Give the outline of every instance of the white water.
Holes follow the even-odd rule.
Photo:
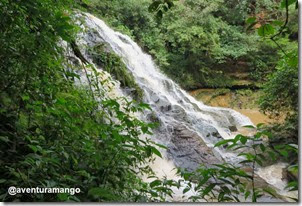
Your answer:
[[[152,106],[154,112],[156,112],[157,116],[166,127],[172,123],[170,122],[176,122],[181,124],[185,124],[190,128],[199,133],[202,138],[209,146],[213,146],[213,140],[211,137],[207,138],[205,137],[210,133],[217,130],[223,138],[231,138],[232,134],[229,129],[230,126],[240,127],[244,125],[253,125],[249,118],[231,109],[214,107],[207,106],[196,100],[179,87],[178,85],[161,73],[154,63],[150,55],[144,53],[138,45],[129,37],[113,30],[106,25],[103,21],[90,14],[86,14],[86,22],[89,28],[94,28],[104,41],[108,43],[114,51],[117,54],[121,57],[128,68],[131,71],[140,87],[144,90],[145,94],[144,101]]]
[[[165,76],[155,65],[150,55],[144,53],[138,45],[126,35],[114,31],[110,28],[101,20],[90,14],[83,14],[87,31],[82,34],[80,41],[85,45],[89,47],[101,42],[106,42],[115,53],[120,56],[134,77],[137,83],[144,92],[144,97],[143,101],[149,104],[161,125],[152,138],[153,140],[165,145],[169,148],[168,152],[164,154],[165,159],[155,161],[152,166],[155,172],[160,176],[166,175],[168,178],[179,179],[172,170],[176,166],[190,169],[201,163],[195,159],[201,155],[191,146],[184,147],[186,139],[177,138],[177,131],[187,138],[188,134],[192,134],[200,140],[203,153],[203,160],[205,164],[218,163],[222,159],[226,161],[235,163],[239,161],[235,154],[212,147],[219,140],[219,136],[226,139],[233,137],[234,133],[228,128],[233,127],[239,128],[245,125],[253,125],[249,118],[231,109],[206,106],[189,95],[170,79]],[[150,113],[141,114],[141,118],[147,119]],[[115,88],[119,95],[121,94],[121,88]],[[193,146],[199,143],[196,139],[192,142]],[[173,200],[180,200],[180,194]],[[268,179],[273,178],[263,175]],[[174,191],[178,194],[180,191]]]

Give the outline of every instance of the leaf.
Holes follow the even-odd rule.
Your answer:
[[[290,191],[298,190],[298,181],[291,181],[293,182],[289,182],[285,188],[286,189],[290,189]]]
[[[212,190],[216,185],[216,183],[213,183],[211,184],[203,190],[202,197],[203,197],[209,193],[211,190],[212,192]]]
[[[245,199],[247,199],[250,194],[250,191],[246,191],[245,194]]]
[[[249,17],[246,21],[247,24],[251,24],[256,22],[256,17]]]
[[[285,150],[281,150],[280,153],[282,156],[287,157],[288,157],[288,152]]]
[[[263,191],[269,194],[273,197],[276,197],[277,196],[277,192],[272,188],[270,187],[266,187],[268,188],[264,188]]]
[[[188,181],[191,175],[190,173],[184,173],[183,176],[184,180]]]
[[[293,56],[288,59],[288,64],[293,67],[297,67],[298,65],[298,56]]]
[[[150,183],[150,187],[153,188],[156,186],[158,186],[162,184],[163,183],[159,180],[155,180]]]
[[[240,153],[236,156],[244,156],[248,159],[246,160],[253,160],[255,157],[256,156],[250,153]]]
[[[162,156],[159,150],[155,149],[157,148],[151,146],[151,152],[158,156],[162,158]]]
[[[243,136],[240,138],[240,142],[245,145],[247,141],[247,137]]]
[[[218,196],[218,201],[220,202],[224,201],[224,200],[225,193],[224,192],[220,192]]]
[[[28,145],[29,149],[30,148],[36,153],[38,150],[37,146],[33,145]]]
[[[191,188],[187,187],[183,190],[183,194],[187,193],[190,189]]]
[[[261,167],[263,165],[261,160],[257,158],[255,158],[255,160]]]
[[[269,155],[274,162],[276,159],[277,154],[276,153],[272,151],[268,151]]]
[[[262,152],[265,152],[266,148],[261,142],[260,146],[260,150],[261,148]]]
[[[145,109],[152,110],[149,104],[141,103],[139,104],[138,105],[138,106]]]
[[[246,125],[242,127],[253,129],[254,129],[256,128],[252,125]]]
[[[217,147],[225,144],[229,142],[232,142],[234,140],[232,139],[226,139],[228,140],[223,140],[218,142],[213,146],[216,147]]]
[[[146,126],[142,126],[141,129],[144,134],[148,133],[149,131],[148,132],[148,127]]]
[[[289,6],[294,3],[299,1],[297,0],[283,0],[281,3],[281,8],[285,8],[286,6],[286,1],[288,1],[288,6]]]
[[[268,131],[263,131],[262,133],[267,136],[267,137],[271,139],[272,137],[272,133]]]
[[[235,144],[239,139],[240,141],[240,138],[244,135],[239,134],[237,135],[236,136],[233,141]]]
[[[234,143],[230,145],[227,147],[228,150],[236,146],[238,146],[238,144]]]
[[[258,29],[258,35],[262,37],[263,37],[274,34],[275,31],[274,26],[273,28],[271,24],[265,24],[263,25],[259,28]]]
[[[255,191],[252,195],[252,202],[257,202],[257,195]]]
[[[161,148],[166,149],[167,149],[169,148],[161,144],[156,143],[155,145],[156,145]]]

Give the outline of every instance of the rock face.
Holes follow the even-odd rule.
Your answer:
[[[170,154],[173,158],[173,160],[176,166],[187,169],[187,170],[192,171],[198,168],[202,164],[209,166],[214,163],[216,164],[221,162],[213,153],[211,149],[203,142],[201,137],[195,132],[183,125],[177,125],[174,130],[172,134],[171,140],[171,144],[168,150],[168,154]]]

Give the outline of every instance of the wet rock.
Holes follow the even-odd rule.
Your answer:
[[[160,100],[159,96],[154,93],[150,96],[151,101],[155,102],[153,103],[158,103]]]
[[[234,132],[238,131],[238,130],[236,126],[229,126],[229,128],[231,132]]]
[[[147,116],[147,119],[152,122],[156,122],[159,123],[160,121],[160,120],[156,114],[157,113],[151,112],[153,113],[149,113]]]
[[[192,171],[198,168],[202,164],[209,166],[213,164],[221,163],[220,162],[213,153],[211,149],[203,142],[201,137],[195,132],[191,130],[183,125],[174,126],[174,132],[170,142],[174,145],[169,147],[168,153],[174,158],[172,158],[176,166]]]
[[[222,138],[220,134],[216,131],[214,132],[212,132],[212,136],[213,136],[217,138]]]

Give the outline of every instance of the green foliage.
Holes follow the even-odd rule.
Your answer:
[[[281,9],[285,10],[285,18],[284,22],[281,21],[274,16],[273,19],[266,19],[262,20],[262,24],[258,29],[258,35],[264,38],[268,38],[275,44],[275,48],[278,49],[281,54],[279,59],[276,63],[276,66],[272,73],[267,75],[267,81],[263,86],[263,95],[259,101],[261,110],[277,118],[280,116],[286,116],[286,123],[282,126],[284,130],[288,130],[291,139],[295,139],[297,143],[298,133],[298,45],[296,41],[288,41],[292,38],[290,36],[296,32],[297,25],[294,19],[297,18],[297,7],[293,7],[294,3],[298,2],[295,0],[283,0],[281,3]],[[251,17],[246,21],[250,24],[254,24],[256,21],[256,17]],[[292,20],[289,25],[288,19]]]
[[[164,13],[168,11],[173,5],[174,7],[174,5],[173,1],[176,1],[174,0],[153,0],[153,1],[150,5],[148,9],[151,12],[155,12],[157,17],[158,18],[162,18]]]
[[[89,0],[85,9],[99,15],[115,28],[133,37],[145,49],[153,56],[162,70],[181,85],[184,89],[191,89],[199,87],[222,87],[231,85],[231,79],[225,75],[225,64],[233,65],[238,61],[246,61],[250,65],[256,65],[253,69],[257,69],[266,64],[265,60],[260,61],[263,65],[254,64],[255,60],[252,55],[258,55],[266,44],[258,41],[257,35],[246,33],[244,26],[244,20],[248,15],[248,9],[250,5],[245,1],[236,2],[219,0],[211,1],[200,0],[196,1],[159,1],[143,0],[109,1]],[[154,17],[153,12],[159,12],[160,22],[157,17]],[[270,46],[267,50],[273,55]],[[260,3],[256,8],[264,6]],[[230,12],[233,8],[235,13]]]
[[[145,201],[158,201],[163,200],[164,196],[171,193],[168,189],[159,190],[142,181],[144,175],[154,175],[148,163],[153,160],[154,155],[161,156],[158,149],[159,145],[152,142],[145,136],[151,134],[154,124],[142,122],[132,114],[136,112],[151,108],[147,105],[142,103],[138,104],[122,98],[113,99],[106,96],[101,75],[91,65],[84,68],[75,68],[64,57],[64,49],[61,44],[63,39],[69,44],[74,38],[77,30],[70,16],[72,4],[67,1],[52,1],[48,0],[28,1],[15,1],[5,0],[0,2],[1,21],[0,34],[1,77],[0,84],[0,152],[1,156],[0,167],[1,181],[0,197],[2,201]],[[28,188],[44,187],[81,188],[81,193],[76,195],[64,194],[18,194],[12,197],[6,193],[9,186]],[[73,80],[80,77],[73,71],[81,69],[90,70],[87,74],[89,85],[83,86],[76,86]],[[106,55],[106,69],[123,66],[116,56]],[[128,75],[124,84],[133,82]],[[167,187],[171,182],[160,182]]]
[[[187,183],[183,193],[194,190],[198,195],[190,197],[193,201],[212,198],[219,201],[240,201],[239,195],[255,200],[264,193],[275,195],[273,190],[266,188],[256,188],[254,184],[254,170],[256,165],[266,164],[268,157],[292,162],[288,170],[293,175],[299,174],[296,158],[298,150],[295,144],[276,144],[266,145],[261,140],[264,135],[271,139],[271,134],[261,129],[263,125],[258,125],[258,131],[252,136],[237,135],[234,139],[217,142],[216,146],[224,146],[228,149],[236,150],[243,159],[240,165],[251,165],[253,173],[247,173],[238,167],[227,164],[215,165],[211,168],[201,168],[193,173],[182,173],[183,179],[177,182],[165,178],[161,180],[156,178],[149,164],[155,157],[162,158],[159,147],[165,148],[149,140],[146,136],[151,135],[155,124],[143,122],[134,116],[135,112],[151,109],[147,104],[128,101],[124,98],[113,99],[107,96],[101,74],[91,64],[84,68],[74,68],[64,57],[63,40],[71,44],[79,27],[75,27],[70,13],[74,6],[72,1],[32,0],[23,1],[1,0],[0,5],[0,76],[0,152],[1,156],[0,167],[0,199],[4,201],[77,201],[164,201],[173,195],[172,187],[180,188],[182,181]],[[260,41],[254,33],[245,33],[244,28],[244,18],[262,8],[272,8],[273,1],[267,0],[256,3],[256,9],[246,1],[242,1],[234,7],[235,1],[214,0],[216,1],[191,0],[175,2],[169,1],[131,0],[76,0],[77,6],[88,11],[92,11],[107,19],[110,25],[130,35],[155,57],[163,70],[186,88],[193,88],[197,86],[222,86],[228,84],[222,70],[226,63],[242,60],[246,61],[256,70],[262,67],[267,73],[275,63],[274,57],[266,62],[266,57],[276,53],[271,51],[272,45]],[[296,44],[281,39],[277,42],[290,50],[278,62],[276,71],[272,74],[264,88],[265,96],[261,100],[262,110],[277,114],[286,112],[291,120],[290,125],[297,130],[298,85]],[[120,59],[100,45],[92,49],[91,55],[96,63],[115,76],[122,86],[136,88],[136,97],[141,98],[142,92]],[[13,185],[20,187],[80,187],[81,193],[75,196],[67,194],[20,194],[13,196],[7,195],[7,188]],[[271,23],[265,21],[257,32],[262,36],[269,37],[283,27],[277,19]],[[73,71],[79,69],[90,70],[87,74],[89,85],[75,87],[74,80],[80,77]],[[298,187],[297,179],[293,179],[287,187],[295,191]],[[284,0],[280,6],[287,8],[296,1]],[[283,31],[281,35],[290,35],[295,24]],[[161,22],[148,12],[148,8],[160,16]],[[249,18],[247,24],[255,24],[259,19]],[[141,179],[146,175],[152,181],[148,184]],[[247,181],[252,181],[252,187],[248,187]],[[258,56],[262,58],[254,63]],[[197,187],[192,183],[198,181]]]
[[[264,91],[265,95],[260,99],[260,104],[262,109],[275,115],[280,115],[280,113],[286,112],[289,117],[296,114],[298,111],[298,55],[296,50],[294,50],[286,56],[283,56],[278,63],[277,67],[275,72],[270,75],[268,82],[264,86]]]

